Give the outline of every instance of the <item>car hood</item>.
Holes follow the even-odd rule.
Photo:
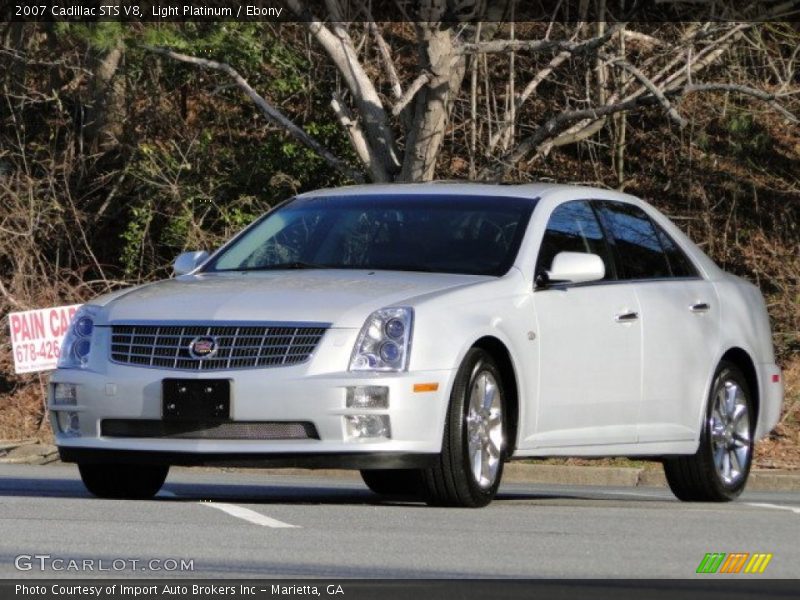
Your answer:
[[[96,324],[101,325],[113,322],[146,321],[239,321],[322,322],[337,327],[361,327],[369,313],[382,307],[411,303],[415,297],[481,283],[495,278],[471,275],[380,271],[310,270],[300,271],[218,273],[189,275],[125,290],[99,298],[92,303],[106,307]]]

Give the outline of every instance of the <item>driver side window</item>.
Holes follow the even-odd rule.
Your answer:
[[[567,202],[557,207],[551,215],[540,247],[535,270],[536,275],[550,269],[554,258],[559,252],[571,252],[597,254],[603,260],[606,275],[603,280],[615,280],[615,268],[603,230],[593,210],[587,201],[580,200]]]

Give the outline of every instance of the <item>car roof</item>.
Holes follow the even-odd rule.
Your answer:
[[[638,198],[610,190],[586,186],[549,183],[545,182],[520,184],[478,183],[455,181],[434,181],[422,183],[365,184],[322,189],[300,194],[298,198],[357,196],[404,195],[460,195],[528,198],[532,200],[557,195],[563,199],[573,196],[577,199],[613,199],[637,203],[641,201]]]

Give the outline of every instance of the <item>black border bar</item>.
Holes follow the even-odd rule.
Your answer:
[[[344,22],[364,21],[370,18],[377,22],[405,22],[428,21],[459,23],[479,21],[553,22],[574,22],[580,20],[613,22],[746,21],[800,21],[800,0],[614,0],[605,3],[605,10],[597,9],[600,3],[588,2],[586,13],[580,13],[581,0],[439,0],[382,0],[378,2],[340,2],[343,13],[337,16]],[[77,22],[120,21],[129,23],[245,21],[286,22],[306,22],[317,19],[325,21],[329,14],[324,0],[290,0],[195,0],[188,2],[173,0],[0,0],[0,16],[3,21],[28,22]],[[364,12],[362,5],[369,5],[370,14]],[[291,9],[298,5],[302,8],[298,13]]]
[[[576,580],[446,580],[262,579],[97,579],[81,579],[39,580],[26,578],[0,581],[0,600],[85,600],[89,598],[97,600],[260,600],[275,598],[312,599],[321,598],[355,600],[410,600],[455,598],[461,600],[483,599],[518,600],[655,600],[692,599],[739,600],[779,598],[785,600],[800,598],[800,587],[795,580],[725,579],[667,580],[594,579]],[[146,593],[119,593],[123,585],[152,591]],[[23,593],[16,586],[38,587],[39,592]],[[83,588],[102,588],[99,594],[77,591]],[[163,592],[166,586],[179,591],[169,595]]]

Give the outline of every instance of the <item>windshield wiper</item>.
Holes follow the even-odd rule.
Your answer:
[[[301,261],[290,261],[292,262],[279,263],[250,267],[245,267],[235,270],[240,271],[255,271],[278,270],[294,270],[317,269],[325,269],[336,268],[329,265],[319,264]]]
[[[368,267],[359,267],[361,268],[371,270],[401,271],[418,272],[437,272],[432,268],[427,266],[421,265],[386,264],[382,264],[380,265],[372,265]]]
[[[304,261],[289,261],[291,262],[280,263],[258,266],[235,268],[237,269],[226,269],[223,271],[235,271],[239,272],[248,271],[293,270],[334,269],[376,271],[374,270],[386,271],[437,272],[433,268],[422,265],[382,264],[380,265],[330,265],[306,262]]]

